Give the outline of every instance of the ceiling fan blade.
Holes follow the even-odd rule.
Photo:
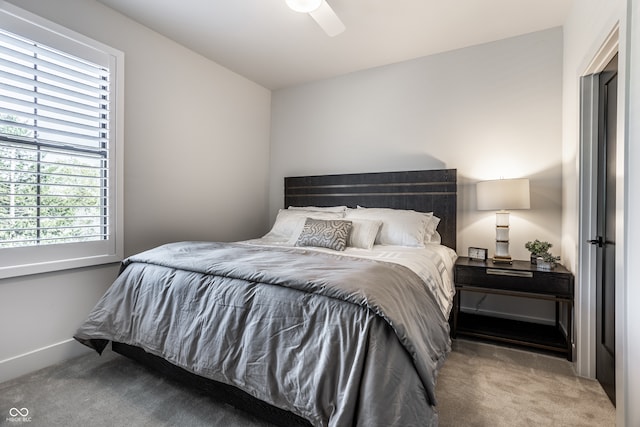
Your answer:
[[[333,10],[326,0],[323,0],[320,6],[315,10],[309,13],[322,29],[331,37],[335,36],[341,33],[345,30],[345,26],[343,23]]]

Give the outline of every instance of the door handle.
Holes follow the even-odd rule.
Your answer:
[[[601,236],[597,236],[595,239],[589,240],[586,242],[590,244],[596,245],[599,247],[603,247],[604,245],[603,237]]]

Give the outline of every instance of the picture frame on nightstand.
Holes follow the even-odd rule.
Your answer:
[[[484,248],[474,247],[469,247],[468,250],[468,257],[472,260],[477,261],[481,261],[483,262],[487,260],[488,256],[488,249]]]

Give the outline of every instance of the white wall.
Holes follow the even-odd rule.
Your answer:
[[[92,0],[12,0],[15,5],[125,52],[125,142],[124,150],[125,208],[125,251],[127,255],[173,240],[236,240],[258,236],[267,226],[270,107],[270,91],[196,54]],[[84,347],[69,340],[77,327],[117,274],[118,265],[0,280],[0,381],[58,361],[75,354]]]
[[[617,426],[640,426],[640,370],[637,366],[640,355],[640,333],[637,327],[640,322],[640,313],[637,309],[640,299],[638,270],[634,268],[640,256],[639,232],[640,202],[634,190],[640,186],[640,173],[635,166],[640,163],[640,154],[637,148],[640,143],[640,131],[637,118],[640,113],[640,17],[638,0],[583,0],[576,2],[565,25],[563,93],[563,185],[565,192],[563,199],[563,255],[573,269],[578,268],[580,245],[584,245],[578,229],[580,193],[579,172],[579,109],[580,103],[579,80],[614,27],[619,25],[619,78],[618,137],[617,194],[619,231],[616,237],[616,382]],[[578,372],[584,375],[594,375],[594,326],[590,323],[595,317],[595,289],[588,289],[586,278],[577,281],[576,324],[579,343],[577,364]]]
[[[562,30],[557,28],[513,38],[354,73],[331,79],[275,91],[272,98],[270,215],[272,220],[283,203],[282,189],[284,176],[298,175],[445,168],[458,168],[458,254],[465,254],[469,246],[486,247],[493,255],[495,214],[488,211],[477,211],[475,203],[475,182],[487,179],[528,177],[531,181],[531,210],[511,212],[511,255],[518,259],[529,259],[523,243],[536,238],[549,241],[554,245],[553,252],[560,255],[562,188],[561,184],[562,142]],[[547,305],[536,308],[526,315],[548,319],[553,317],[553,305]],[[479,309],[505,311],[505,302],[488,297]]]

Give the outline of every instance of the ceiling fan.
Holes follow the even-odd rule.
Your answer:
[[[304,13],[309,13],[311,16],[324,31],[331,37],[335,36],[341,33],[345,30],[345,26],[333,10],[326,0],[286,0],[287,5],[294,11]]]

